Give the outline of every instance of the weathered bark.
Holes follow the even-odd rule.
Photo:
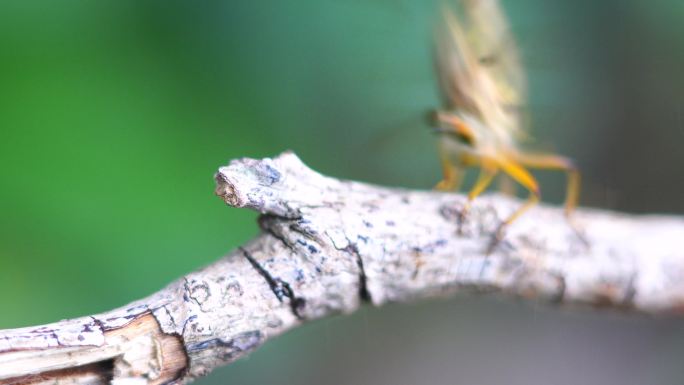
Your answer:
[[[576,218],[590,245],[583,243],[564,218],[561,209],[541,205],[531,210],[514,223],[490,254],[486,251],[501,220],[521,202],[494,194],[477,199],[459,230],[457,215],[465,197],[457,194],[391,189],[325,177],[307,168],[294,154],[286,153],[274,159],[240,159],[219,170],[217,192],[230,206],[251,208],[263,213],[258,222],[263,231],[257,238],[204,269],[191,273],[151,296],[111,312],[37,327],[0,331],[0,384],[103,384],[188,382],[249,353],[268,339],[302,323],[333,314],[354,312],[363,302],[378,305],[444,295],[457,291],[500,292],[513,296],[541,298],[557,304],[586,304],[649,313],[681,313],[684,305],[684,253],[678,246],[684,238],[684,218],[660,216],[634,216],[587,209],[578,210]]]

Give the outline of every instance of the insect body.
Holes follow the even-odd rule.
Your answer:
[[[525,136],[519,109],[526,101],[526,84],[515,45],[502,12],[496,0],[463,0],[465,19],[461,23],[451,11],[444,10],[444,22],[437,37],[436,62],[445,108],[437,112],[440,154],[444,178],[438,183],[437,188],[449,190],[458,188],[464,167],[479,167],[479,176],[468,194],[468,200],[460,218],[466,215],[472,201],[486,189],[498,174],[503,173],[522,186],[529,192],[529,200],[503,221],[495,237],[495,244],[503,235],[503,229],[540,200],[541,196],[537,181],[528,169],[540,169],[561,170],[567,172],[568,178],[565,208],[566,216],[570,216],[577,203],[580,179],[578,171],[570,159],[555,154],[529,152],[520,148],[519,143]]]

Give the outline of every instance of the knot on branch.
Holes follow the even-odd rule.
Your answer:
[[[221,167],[215,177],[217,184],[215,193],[229,205],[238,208],[247,207],[263,213],[289,218],[299,217],[299,207],[322,204],[320,199],[322,187],[335,183],[332,179],[324,177],[307,167],[294,153],[287,151],[274,158],[255,159],[249,158],[243,158],[231,161],[228,166]]]

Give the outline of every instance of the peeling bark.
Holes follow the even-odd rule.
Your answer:
[[[457,291],[500,292],[513,296],[545,299],[551,303],[588,305],[649,313],[681,313],[684,309],[684,253],[678,246],[684,238],[684,219],[670,216],[635,216],[588,209],[578,210],[577,218],[590,244],[586,246],[564,219],[562,209],[542,205],[531,210],[513,224],[491,254],[486,252],[499,223],[521,202],[496,194],[477,199],[458,232],[458,211],[465,199],[462,195],[385,188],[325,177],[307,168],[294,154],[286,153],[274,159],[239,159],[218,171],[216,193],[232,206],[249,208],[263,213],[258,222],[263,231],[258,237],[210,266],[189,274],[147,298],[107,313],[35,327],[0,331],[0,384],[145,384],[186,383],[251,352],[267,340],[305,322],[333,314],[354,312],[364,302],[374,305],[447,295]]]

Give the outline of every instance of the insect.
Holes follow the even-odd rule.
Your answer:
[[[462,0],[464,20],[459,20],[453,12],[445,8],[444,19],[436,38],[436,64],[440,87],[445,107],[433,114],[438,126],[434,129],[440,134],[439,149],[444,178],[435,187],[444,190],[458,190],[465,167],[479,167],[479,176],[467,195],[468,199],[459,216],[459,229],[474,199],[486,189],[497,175],[504,174],[530,192],[527,201],[502,221],[494,237],[490,250],[503,238],[504,229],[540,200],[541,195],[538,183],[528,169],[544,169],[565,171],[567,175],[565,213],[568,221],[577,203],[580,185],[580,173],[570,159],[551,153],[529,152],[521,148],[520,144],[527,134],[522,123],[520,107],[526,102],[526,80],[522,70],[517,49],[502,10],[496,0]]]

